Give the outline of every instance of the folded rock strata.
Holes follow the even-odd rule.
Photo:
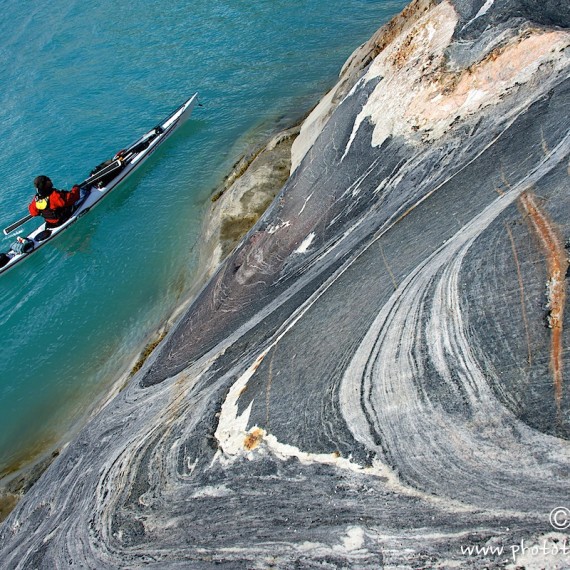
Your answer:
[[[417,0],[354,54],[343,69],[340,81],[309,116],[293,146],[292,174],[273,204],[227,259],[127,389],[102,411],[58,458],[1,527],[2,558],[6,567],[128,567],[359,568],[504,567],[510,545],[556,545],[568,537],[548,522],[552,509],[570,506],[569,319],[566,304],[567,239],[570,233],[569,157],[570,153],[570,9],[563,3],[532,0]],[[551,550],[533,561],[544,566],[566,561]],[[476,546],[505,547],[505,556],[464,550]]]

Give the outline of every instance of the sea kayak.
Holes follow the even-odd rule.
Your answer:
[[[38,228],[25,237],[19,237],[17,242],[13,244],[9,251],[4,254],[0,254],[0,273],[4,273],[28,257],[60,234],[93,208],[106,196],[143,164],[148,157],[181,126],[190,115],[197,100],[197,92],[164,120],[137,140],[127,148],[120,151],[111,159],[99,165],[91,172],[91,176],[79,184],[81,191],[81,198],[74,206],[74,211],[70,218],[55,228],[46,228],[46,224],[42,223]],[[5,229],[5,233],[28,220],[32,216],[28,216]]]

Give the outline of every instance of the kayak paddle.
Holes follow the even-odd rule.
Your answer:
[[[6,236],[7,235],[25,223],[32,218],[32,216],[28,214],[28,215],[12,224],[4,229],[3,232]]]

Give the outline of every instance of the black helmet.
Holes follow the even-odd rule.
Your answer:
[[[34,180],[34,185],[39,195],[44,197],[50,194],[53,187],[52,180],[51,182],[50,178],[44,175],[39,175]]]

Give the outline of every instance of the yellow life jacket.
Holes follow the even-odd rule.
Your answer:
[[[36,196],[35,201],[36,208],[41,211],[46,209],[49,208],[49,197],[42,197]]]

